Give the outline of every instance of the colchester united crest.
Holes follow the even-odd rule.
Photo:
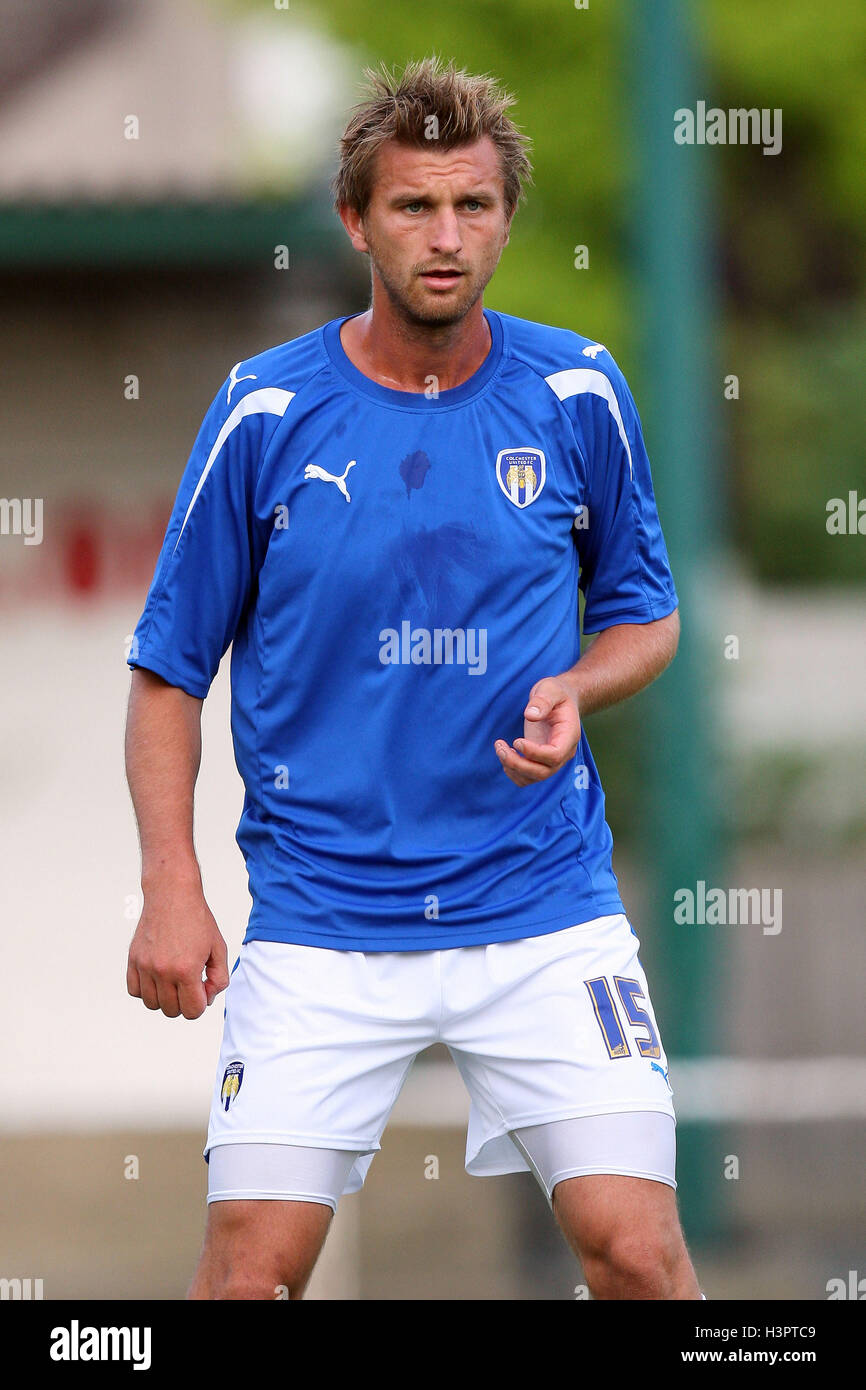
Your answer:
[[[544,453],[539,449],[527,446],[504,449],[499,452],[496,462],[496,475],[501,489],[512,503],[520,509],[530,505],[541,492],[546,478],[546,463]]]
[[[241,1087],[244,1071],[244,1063],[240,1061],[233,1061],[226,1068],[222,1083],[220,1097],[226,1111],[228,1111],[231,1102],[237,1095]]]

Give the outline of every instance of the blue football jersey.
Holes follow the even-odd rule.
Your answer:
[[[481,367],[456,389],[401,392],[371,381],[350,362],[339,341],[343,318],[235,366],[207,412],[182,480],[128,660],[202,699],[231,643],[232,736],[246,795],[236,837],[247,864],[253,906],[246,937],[365,951],[456,947],[543,934],[623,909],[613,868],[603,791],[584,731],[573,762],[540,783],[518,788],[503,771],[493,743],[523,737],[523,713],[533,683],[572,668],[580,653],[578,586],[585,594],[584,631],[660,619],[678,607],[638,415],[624,378],[605,348],[573,333],[485,309],[492,345]]]

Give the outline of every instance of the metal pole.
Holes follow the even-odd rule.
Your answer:
[[[681,639],[676,661],[646,694],[647,849],[651,880],[651,910],[647,930],[653,934],[655,967],[651,984],[668,1058],[689,1057],[718,1051],[721,927],[674,923],[675,893],[679,889],[722,884],[714,697],[721,668],[721,633],[712,634],[712,600],[718,586],[721,514],[717,483],[717,402],[721,400],[722,377],[711,357],[717,334],[709,287],[708,147],[675,143],[675,111],[695,108],[701,93],[687,22],[689,8],[676,0],[633,0],[629,7],[633,134],[636,169],[633,227],[635,246],[636,310],[641,328],[641,410],[659,510],[680,599]],[[678,1125],[678,1174],[680,1205],[687,1237],[704,1240],[718,1230],[723,1188],[724,1143],[715,1127]]]

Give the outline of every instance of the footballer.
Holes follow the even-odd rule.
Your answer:
[[[150,1009],[194,1020],[225,989],[225,1022],[207,1135],[208,1201],[205,1243],[188,1295],[194,1299],[272,1299],[279,1285],[301,1298],[341,1196],[361,1189],[397,1096],[416,1056],[437,1041],[447,1045],[471,1097],[465,1165],[474,1176],[532,1171],[596,1299],[702,1299],[676,1213],[675,1113],[665,1055],[634,933],[613,874],[604,796],[582,721],[650,684],[675,657],[679,611],[636,406],[608,348],[573,331],[509,316],[482,303],[530,173],[528,141],[508,115],[514,99],[493,81],[429,57],[394,75],[379,70],[342,134],[333,201],[354,249],[370,261],[370,306],[233,365],[205,416],[184,474],[133,643],[125,764],[141,841],[144,907],[129,950],[127,989]],[[237,832],[254,903],[238,959],[229,976],[226,945],[205,899],[193,842],[193,796],[201,755],[201,705],[231,643],[232,743],[246,792]],[[584,633],[597,635],[580,656],[578,589],[585,593]]]

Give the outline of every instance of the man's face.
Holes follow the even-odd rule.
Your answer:
[[[372,196],[362,219],[350,213],[344,218],[356,249],[369,252],[373,269],[394,306],[408,322],[443,325],[460,321],[480,296],[494,272],[508,237],[510,219],[506,216],[500,158],[492,139],[486,138],[439,153],[433,140],[428,151],[390,141],[379,150],[375,168]]]

